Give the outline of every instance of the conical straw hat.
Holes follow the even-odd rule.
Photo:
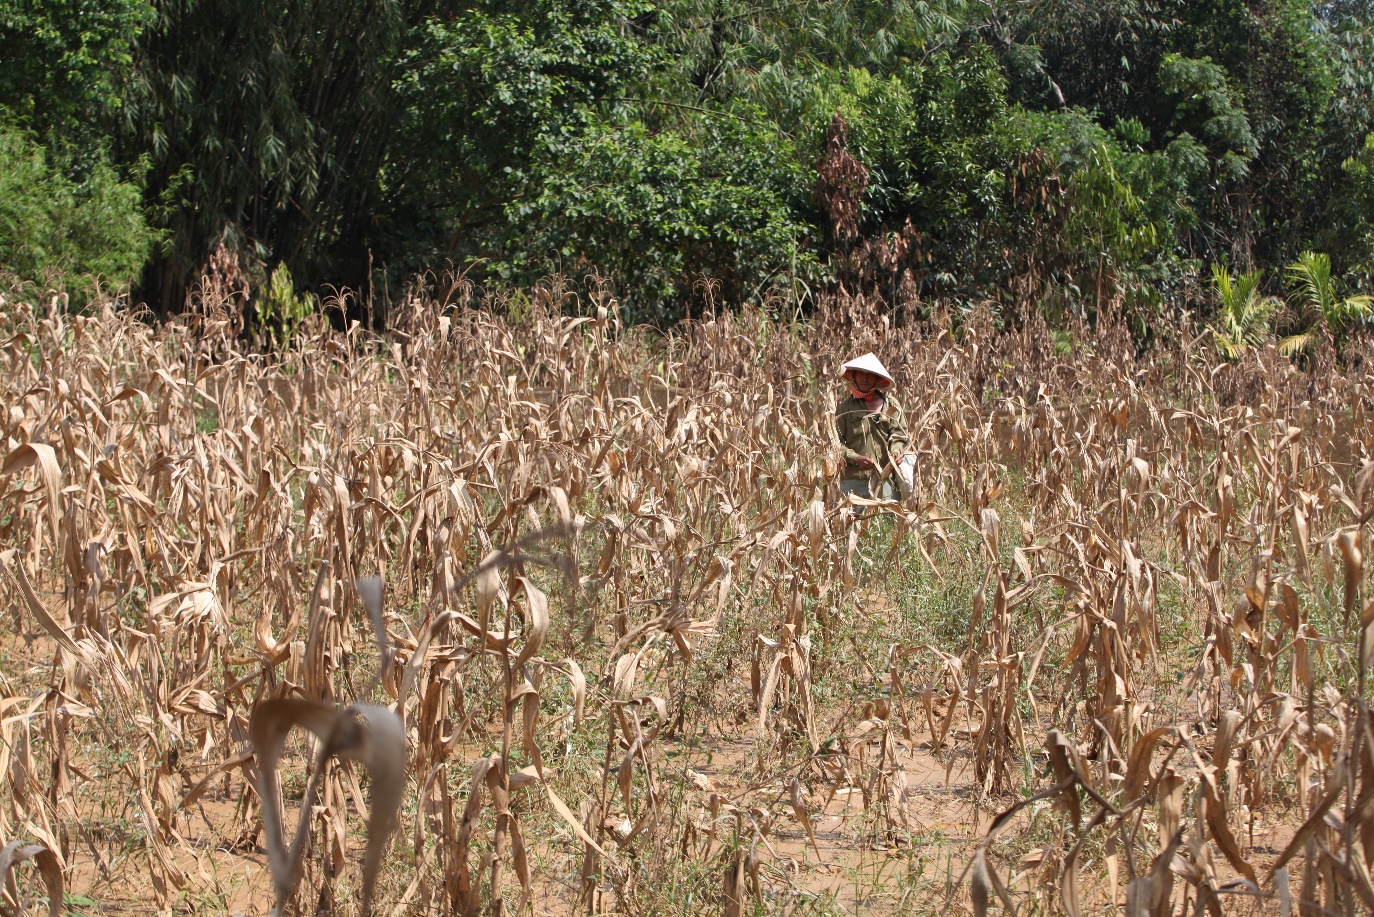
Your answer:
[[[863,371],[871,373],[883,380],[880,384],[886,385],[892,383],[893,379],[876,355],[870,352],[848,362],[843,365],[843,370],[845,374],[855,371]]]

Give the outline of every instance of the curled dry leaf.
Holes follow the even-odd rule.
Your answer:
[[[1342,559],[1344,586],[1344,609],[1348,620],[1358,602],[1362,565],[1361,531],[1357,529],[1348,529],[1340,532],[1337,538],[1337,545]]]
[[[51,534],[55,550],[61,550],[57,547],[62,531],[62,471],[53,447],[47,444],[30,442],[19,446],[8,453],[0,466],[0,475],[8,476],[35,465],[39,468],[39,476],[47,496],[46,502]]]
[[[1158,727],[1137,739],[1132,749],[1123,790],[1123,802],[1132,803],[1141,796],[1150,777],[1151,759],[1159,740],[1171,731],[1168,727]]]
[[[380,577],[362,577],[355,582],[355,586],[362,601],[374,634],[379,657],[379,672],[384,673],[390,669],[391,661],[391,649],[384,617],[384,583]]]
[[[800,780],[794,775],[789,782],[789,790],[790,802],[795,816],[804,829],[813,850],[820,861],[821,856],[807,809],[801,794]]]
[[[528,617],[525,640],[520,650],[515,664],[517,669],[537,654],[545,641],[549,627],[548,601],[544,593],[525,577],[519,577],[518,580],[522,586],[527,600]]]
[[[975,855],[970,876],[970,887],[973,910],[975,917],[986,917],[992,894],[992,884],[986,862],[984,851],[980,848]]]
[[[1078,793],[1072,781],[1082,780],[1076,765],[1076,751],[1057,729],[1051,729],[1047,737],[1046,747],[1053,768],[1056,781],[1067,786],[1059,794],[1058,800],[1068,813],[1077,829],[1081,822],[1081,811]]]
[[[574,709],[573,728],[579,728],[583,721],[587,690],[586,677],[579,665],[573,660],[569,658],[560,661],[559,666],[566,668],[569,674],[569,680],[573,696]]]
[[[341,709],[321,702],[296,699],[274,699],[261,702],[251,715],[249,733],[258,759],[258,793],[264,812],[264,825],[275,896],[274,912],[280,912],[292,895],[299,880],[300,861],[309,830],[319,777],[329,759],[335,756],[359,761],[371,775],[372,797],[368,819],[368,844],[363,863],[361,903],[364,915],[370,913],[372,897],[387,842],[396,827],[405,779],[405,734],[400,720],[392,710],[375,705],[357,704]],[[282,834],[278,769],[285,739],[290,730],[299,725],[319,738],[319,753],[301,804],[301,812],[290,847],[285,846]]]
[[[55,853],[45,844],[25,843],[15,839],[0,849],[0,887],[8,893],[14,886],[12,871],[15,867],[27,861],[32,861],[39,871],[47,891],[49,917],[57,917],[61,914],[64,897],[64,881],[61,867]]]
[[[28,578],[21,563],[12,564],[0,563],[15,579],[26,606],[35,619],[52,638],[65,650],[89,666],[95,663],[84,648],[75,641],[50,613],[39,598]]]
[[[502,553],[493,551],[483,559],[475,580],[475,590],[478,609],[478,622],[481,634],[486,635],[489,631],[492,611],[500,589],[499,561]]]

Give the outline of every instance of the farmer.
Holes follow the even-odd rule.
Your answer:
[[[910,442],[900,406],[884,392],[894,381],[879,359],[871,352],[844,364],[842,378],[846,381],[849,396],[837,408],[836,425],[845,460],[845,465],[841,487],[843,494],[897,500],[897,482],[907,494],[911,490],[915,456],[909,455]]]

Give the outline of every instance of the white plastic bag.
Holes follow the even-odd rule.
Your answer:
[[[898,475],[901,486],[902,494],[904,499],[910,497],[914,488],[915,459],[913,455],[907,454],[901,461],[897,467]]]

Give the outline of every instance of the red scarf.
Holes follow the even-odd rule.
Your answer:
[[[884,397],[880,389],[877,385],[868,393],[861,392],[854,383],[851,377],[849,381],[851,390],[853,397],[865,403],[867,408],[870,413],[876,413],[880,411],[884,401]]]

